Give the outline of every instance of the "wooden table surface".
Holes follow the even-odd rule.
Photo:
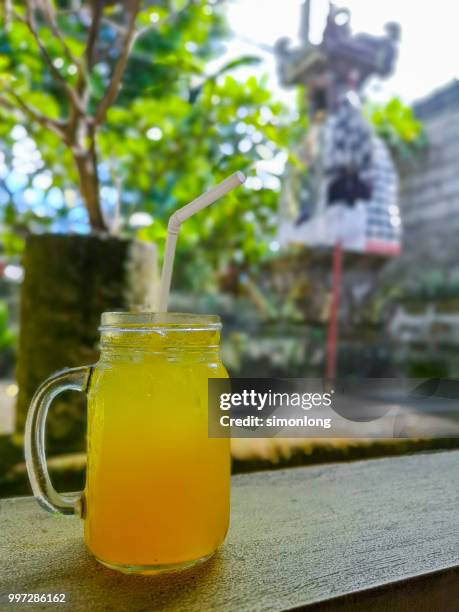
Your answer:
[[[241,475],[233,478],[231,529],[225,545],[207,564],[187,572],[148,577],[129,576],[110,571],[94,561],[83,546],[81,520],[47,514],[30,498],[7,499],[0,502],[0,610],[9,609],[6,594],[11,593],[67,593],[67,604],[33,604],[34,609],[113,610],[203,612],[212,611],[266,611],[299,608],[328,610],[347,609],[367,611],[404,609],[427,610],[454,610],[459,594],[459,451],[436,453]]]

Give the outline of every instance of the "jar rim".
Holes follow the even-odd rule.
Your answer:
[[[166,328],[172,330],[208,330],[221,329],[222,325],[219,315],[161,312],[136,312],[114,311],[102,313],[101,320],[100,331],[106,331],[114,329],[130,331],[141,330],[149,330],[162,329]]]

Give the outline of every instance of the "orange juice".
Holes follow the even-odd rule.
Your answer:
[[[208,437],[208,378],[228,376],[218,356],[220,330],[217,318],[180,315],[142,315],[112,315],[103,321],[101,358],[92,375],[88,399],[88,457],[87,478],[84,496],[85,540],[89,549],[101,563],[126,571],[148,572],[191,565],[210,556],[224,540],[229,520],[230,455],[228,439],[212,439]]]

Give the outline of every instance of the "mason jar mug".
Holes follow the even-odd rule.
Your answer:
[[[208,379],[228,377],[219,357],[220,321],[218,317],[167,313],[103,313],[101,327],[101,354],[98,364],[63,371],[51,376],[37,391],[31,403],[26,426],[26,463],[34,495],[40,504],[49,511],[80,515],[84,520],[84,538],[89,551],[102,563],[114,569],[135,573],[147,573],[188,567],[208,559],[224,541],[229,521],[230,463],[229,439],[208,437]],[[47,471],[45,453],[45,421],[49,407],[56,395],[70,388],[87,393],[88,414],[86,486],[80,494],[60,494],[54,490]]]

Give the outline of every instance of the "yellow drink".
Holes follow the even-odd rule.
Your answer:
[[[211,555],[224,540],[229,520],[230,453],[228,439],[212,439],[208,437],[208,378],[228,376],[218,357],[219,327],[214,318],[164,315],[174,323],[129,324],[117,329],[107,326],[102,328],[102,355],[92,375],[88,399],[88,463],[85,493],[85,542],[96,558],[106,564],[127,571],[148,571],[186,566]]]

